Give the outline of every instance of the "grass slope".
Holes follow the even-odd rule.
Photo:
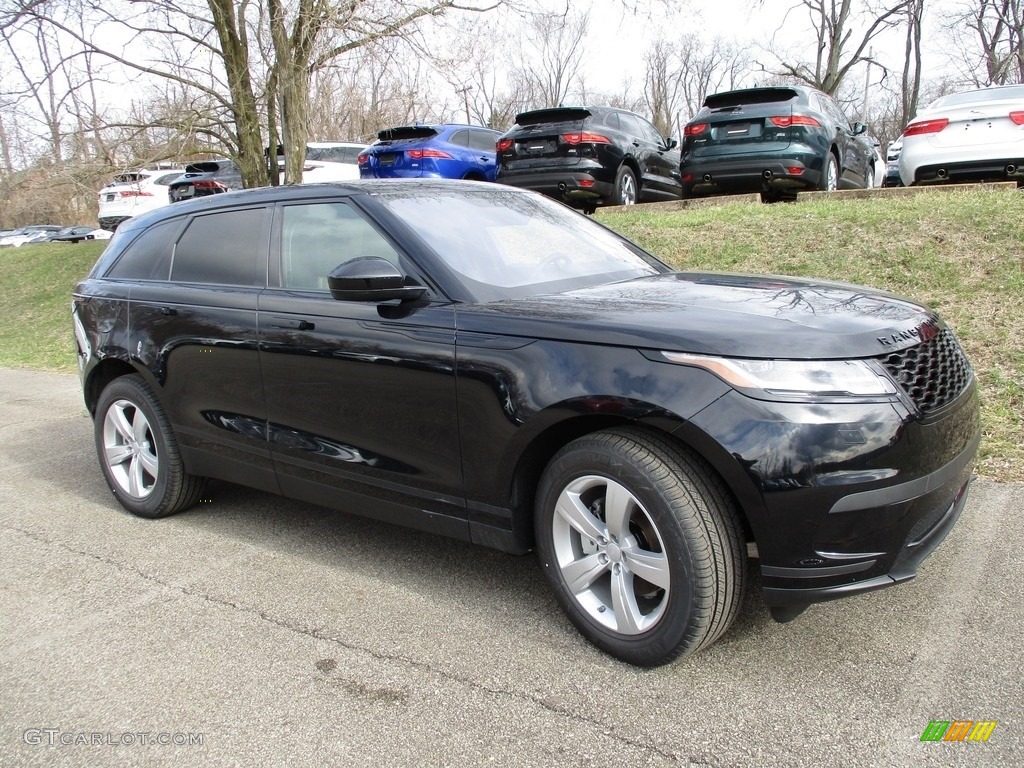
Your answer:
[[[859,283],[902,294],[935,307],[958,333],[976,369],[982,392],[984,438],[978,471],[1000,480],[1024,480],[1024,230],[1024,193],[966,188],[942,193],[851,200],[834,197],[787,205],[731,204],[669,212],[655,205],[599,210],[598,219],[626,235],[677,268],[800,275]],[[70,372],[75,370],[74,344],[69,320],[70,294],[75,283],[87,273],[105,245],[101,243],[31,245],[0,250],[0,365]]]

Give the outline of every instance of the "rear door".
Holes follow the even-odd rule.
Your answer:
[[[259,205],[176,219],[151,227],[132,244],[112,270],[111,278],[131,280],[129,354],[148,368],[161,390],[161,397],[189,470],[195,474],[232,479],[244,477],[247,484],[269,490],[277,490],[266,438],[266,411],[257,345],[257,298],[266,285],[270,209]]]
[[[668,148],[668,143],[651,123],[637,115],[625,113],[618,113],[620,124],[626,129],[643,177],[640,193],[643,200],[654,200],[677,199],[681,196],[680,162],[680,154],[677,150]]]

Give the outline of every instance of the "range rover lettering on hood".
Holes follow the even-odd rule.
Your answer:
[[[906,342],[925,342],[935,337],[939,332],[938,322],[933,318],[929,318],[919,325],[909,329],[895,332],[887,336],[878,337],[879,343],[886,347],[890,347],[898,345],[902,345]]]

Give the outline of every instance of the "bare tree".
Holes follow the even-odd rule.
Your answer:
[[[903,11],[905,15],[905,57],[902,78],[900,122],[904,127],[917,112],[921,89],[922,67],[921,39],[924,10],[924,0],[911,0]]]
[[[961,6],[949,25],[959,55],[953,63],[959,68],[966,83],[978,87],[1024,82],[1024,0],[971,0]]]
[[[520,69],[522,79],[530,88],[533,108],[554,107],[564,103],[574,82],[578,77],[583,61],[582,50],[589,25],[589,12],[577,15],[538,14],[534,16],[526,32],[526,46],[534,55],[525,55],[529,65]]]
[[[806,83],[831,95],[836,93],[852,68],[869,58],[865,54],[872,40],[884,30],[894,27],[901,22],[901,14],[913,0],[798,0],[787,14],[784,24],[788,22],[792,13],[800,10],[804,12],[816,38],[817,48],[815,58],[809,62],[803,59],[802,55],[773,49],[769,52],[778,60],[776,65],[766,69],[772,73]]]

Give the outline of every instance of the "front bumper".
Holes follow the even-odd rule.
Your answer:
[[[770,607],[802,608],[809,604],[885,587],[914,578],[918,567],[952,529],[964,506],[980,439],[980,411],[974,382],[955,401],[925,418],[902,403],[804,405],[758,401],[733,392],[700,413],[691,422],[724,448],[733,466],[722,470],[746,515],[760,558],[765,603]]]

